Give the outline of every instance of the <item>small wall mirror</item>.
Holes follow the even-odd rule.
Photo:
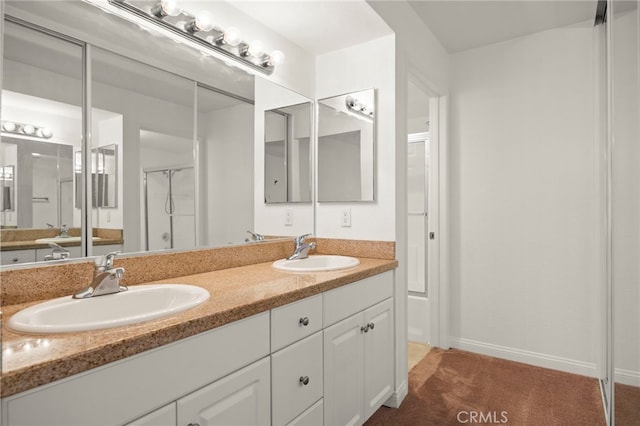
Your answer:
[[[318,202],[341,202],[374,201],[375,197],[374,183],[375,177],[375,89],[351,93],[319,100],[318,137]]]
[[[312,111],[311,102],[264,111],[265,133],[265,203],[298,203],[311,202],[311,117]]]

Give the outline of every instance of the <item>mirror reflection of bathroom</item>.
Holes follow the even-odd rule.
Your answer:
[[[142,130],[140,134],[140,148],[143,173],[144,197],[144,207],[143,214],[145,238],[144,250],[157,250],[177,248],[191,248],[195,246],[195,178],[192,153],[192,140],[150,131]]]
[[[280,203],[311,202],[311,115],[312,111],[311,102],[264,111],[265,128],[265,203]]]
[[[4,31],[2,110],[2,140],[0,144],[3,195],[0,222],[3,241],[20,241],[27,233],[31,241],[44,237],[54,238],[80,235],[81,213],[74,205],[75,190],[73,152],[80,149],[82,129],[82,46],[6,21]],[[17,250],[3,251],[2,264],[32,262],[50,252],[46,243],[41,250]],[[73,249],[71,258],[81,254],[79,237],[76,241],[65,240]]]
[[[375,91],[371,89],[318,100],[318,174],[318,202],[374,201],[375,159]]]

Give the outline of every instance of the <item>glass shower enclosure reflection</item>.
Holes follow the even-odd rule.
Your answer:
[[[191,248],[195,246],[195,176],[193,167],[176,167],[157,170],[144,170],[145,212],[146,250],[156,250],[180,248]]]

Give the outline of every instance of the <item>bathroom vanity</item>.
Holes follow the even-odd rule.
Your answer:
[[[393,394],[395,369],[393,298],[395,260],[360,258],[360,265],[339,271],[304,273],[278,271],[268,262],[161,280],[153,283],[181,283],[201,286],[210,292],[211,298],[199,306],[171,317],[125,327],[76,333],[28,336],[3,328],[2,426],[23,425],[180,425],[247,424],[264,425],[309,424],[318,425],[361,424]],[[4,322],[15,312],[33,304],[29,302],[3,307]]]

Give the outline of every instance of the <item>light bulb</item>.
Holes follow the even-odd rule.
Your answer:
[[[152,8],[151,13],[157,17],[162,18],[166,16],[175,16],[179,15],[182,11],[175,0],[161,0],[157,5]]]
[[[9,121],[5,121],[2,125],[3,129],[6,131],[11,132],[15,131],[17,126],[16,125],[14,122]]]
[[[236,47],[241,41],[239,31],[237,28],[233,27],[229,27],[224,31],[223,36],[223,41],[228,45]]]
[[[214,28],[213,17],[208,11],[203,11],[198,13],[192,21],[185,26],[186,30],[193,33],[201,31],[209,31]]]
[[[281,64],[285,59],[285,55],[282,51],[278,50],[274,50],[270,55],[270,59],[269,62],[274,65]]]
[[[51,138],[53,134],[52,130],[46,127],[41,128],[42,137],[49,139],[47,138]]]
[[[35,131],[35,130],[34,126],[28,124],[22,126],[22,132],[27,135],[32,135]]]
[[[264,50],[263,43],[259,40],[255,40],[250,43],[250,44],[248,48],[248,54],[255,57],[259,57],[263,54]]]

